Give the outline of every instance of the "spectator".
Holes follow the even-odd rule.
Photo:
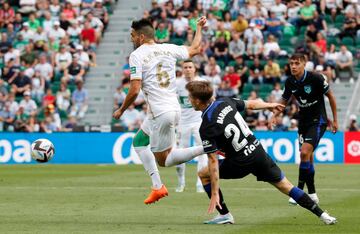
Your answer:
[[[113,99],[114,97],[114,110],[118,109],[121,106],[125,99],[126,95],[125,91],[123,90],[121,86],[118,86],[115,93],[114,94]]]
[[[247,82],[248,80],[248,74],[247,76],[248,69],[247,65],[246,65],[242,56],[237,56],[235,60],[235,65],[234,67],[236,72],[240,77],[242,85],[243,84]],[[241,86],[241,87],[242,88],[244,86]]]
[[[317,31],[321,31],[326,34],[328,30],[327,27],[326,21],[324,19],[322,15],[318,15],[320,14],[316,11],[315,10],[314,15],[312,21],[312,23],[315,27]]]
[[[72,58],[71,53],[67,51],[67,46],[65,45],[61,45],[60,48],[60,52],[56,53],[55,58],[55,69],[58,74],[59,72],[63,74],[67,69],[71,63],[72,62]]]
[[[259,59],[257,58],[254,59],[254,64],[250,66],[250,73],[249,82],[252,84],[261,84],[263,81],[264,66],[261,64]]]
[[[223,36],[221,36],[215,43],[214,47],[214,51],[215,57],[217,61],[222,60],[226,67],[226,64],[227,66],[229,60],[228,53],[228,44]]]
[[[317,35],[317,39],[315,43],[314,43],[317,47],[321,54],[325,54],[327,50],[327,42],[325,38],[321,32],[318,32]]]
[[[47,62],[45,54],[41,54],[39,58],[39,62],[35,67],[35,72],[39,72],[40,78],[45,80],[45,88],[48,88],[50,85],[51,81],[53,77],[53,68],[50,63]]]
[[[42,101],[42,105],[43,107],[47,107],[49,105],[55,105],[56,99],[57,98],[53,95],[52,91],[53,90],[49,88],[49,89],[46,90],[46,94],[43,97]]]
[[[259,30],[261,29],[256,28],[256,24],[253,22],[249,24],[249,28],[245,30],[244,35],[245,42],[249,42],[251,43],[253,38],[256,37],[257,37],[257,39],[261,41],[263,40],[263,36],[261,31]]]
[[[214,74],[212,75],[219,75],[221,71],[220,67],[218,66],[220,65],[217,65],[215,57],[211,56],[210,58],[209,56],[209,60],[208,64],[205,65],[204,71],[207,76],[211,75],[209,74],[212,73]]]
[[[63,132],[72,132],[73,130],[77,125],[77,121],[75,117],[73,116],[69,116],[68,119],[68,121],[62,129]]]
[[[36,73],[35,71],[35,76],[30,80],[32,80],[31,89],[31,94],[32,98],[38,102],[40,102],[41,101],[44,94],[45,86],[45,78],[43,77],[41,77],[41,75],[39,71],[37,71]]]
[[[93,9],[92,10],[93,15],[101,20],[104,26],[104,29],[106,29],[109,22],[109,17],[107,9],[104,5],[103,7],[103,0],[95,0],[95,5]]]
[[[88,41],[92,47],[96,48],[96,33],[95,29],[91,27],[91,25],[89,21],[85,21],[84,26],[84,27],[81,32],[81,40],[84,41]]]
[[[70,116],[76,116],[80,119],[82,119],[84,116],[87,110],[88,106],[88,94],[87,90],[83,88],[83,82],[79,81],[76,85],[77,85],[77,89],[73,92],[72,97],[72,104]]]
[[[267,37],[270,35],[272,35],[279,39],[281,39],[282,35],[282,23],[280,19],[276,17],[275,13],[274,12],[270,12],[270,17],[266,19],[266,31],[264,32],[264,36]]]
[[[155,32],[155,38],[156,42],[160,43],[164,43],[169,42],[170,38],[170,37],[169,33],[168,28],[165,27],[165,23],[164,22],[160,22]]]
[[[14,25],[12,24],[8,24],[6,29],[6,33],[7,35],[8,41],[13,43],[16,39],[17,33],[14,29]]]
[[[247,45],[247,55],[250,60],[255,58],[259,58],[262,57],[263,51],[263,45],[261,41],[260,41],[255,35],[252,40]]]
[[[9,93],[7,102],[9,103],[10,107],[9,106],[11,113],[13,113],[15,115],[19,108],[19,104],[15,99],[15,94],[13,93]]]
[[[335,20],[337,13],[340,13],[343,9],[343,1],[341,0],[325,0],[325,12],[331,15],[332,21],[336,21]]]
[[[217,90],[216,91],[216,98],[220,98],[225,97],[235,98],[237,97],[235,91],[234,93],[234,89],[232,88],[229,80],[222,80]]]
[[[271,94],[274,98],[275,103],[276,102],[280,102],[282,98],[282,96],[283,90],[282,92],[280,83],[276,82],[278,83],[275,83],[274,88],[271,92]]]
[[[75,54],[72,59],[72,61],[70,65],[67,68],[64,73],[64,75],[61,80],[64,83],[68,83],[69,81],[73,83],[77,83],[79,81],[83,81],[83,77],[85,73],[85,72],[84,68],[79,64],[79,56],[76,54]]]
[[[16,39],[14,43],[14,48],[18,49],[22,54],[25,51],[25,47],[30,43],[27,41],[25,41],[22,34],[18,34]]]
[[[211,30],[212,31],[216,31],[217,29],[218,21],[216,17],[210,12],[208,12],[207,15],[207,23],[206,23]]]
[[[187,18],[189,18],[190,14],[195,10],[191,7],[190,2],[189,0],[183,0],[183,4],[182,5],[178,10],[178,11],[182,12],[182,15]]]
[[[158,4],[157,0],[152,0],[151,5],[152,3],[152,8],[149,13],[152,20],[156,20],[160,18],[160,15],[162,10],[160,6]]]
[[[242,85],[240,77],[235,71],[234,67],[232,66],[228,66],[227,68],[227,72],[223,78],[224,81],[228,81],[230,84],[230,86],[233,90],[235,94],[238,94],[241,86]]]
[[[314,13],[316,10],[316,6],[312,4],[312,0],[305,0],[304,4],[300,10],[300,17],[297,22],[297,30],[298,34],[300,29],[301,29],[301,27],[309,25],[312,21],[314,17]]]
[[[63,9],[62,8],[62,13],[67,21],[71,21],[71,20],[75,19],[77,14],[75,9],[73,7],[71,3],[67,1],[66,3],[65,1],[65,5]],[[62,28],[65,30],[67,30],[67,28]]]
[[[265,29],[265,25],[266,21],[262,14],[260,10],[257,10],[255,17],[252,18],[250,22],[250,24],[253,23],[257,29],[261,30],[261,31]]]
[[[71,92],[70,91],[65,83],[61,83],[60,85],[60,89],[57,91],[56,96],[56,106],[61,110],[66,111],[69,109],[70,105]]]
[[[11,59],[13,59],[15,64],[16,65],[20,65],[20,51],[12,46],[13,45],[10,45],[7,52],[4,55],[4,62],[6,63]]]
[[[12,91],[18,96],[22,96],[26,90],[27,91],[30,90],[31,86],[31,81],[29,77],[24,74],[25,68],[26,67],[22,67],[21,66],[20,71],[15,78],[12,83],[8,82],[12,85]]]
[[[28,115],[29,116],[36,116],[37,112],[37,106],[36,102],[32,99],[31,98],[31,94],[29,90],[28,90],[23,93],[24,98],[21,101],[19,105],[19,106],[24,108],[24,114]]]
[[[249,20],[250,19],[256,15],[256,6],[255,6],[248,1],[245,1],[244,5],[240,8],[239,13],[240,14],[244,15],[245,19]]]
[[[335,68],[337,78],[341,77],[340,76],[340,72],[345,71],[346,71],[349,73],[350,81],[352,84],[354,81],[353,76],[354,78],[353,65],[353,58],[352,54],[347,48],[345,45],[341,45],[340,50],[341,51],[337,53],[336,68],[336,70]]]
[[[287,21],[294,26],[297,26],[297,22],[299,17],[299,13],[300,9],[303,5],[299,2],[295,0],[291,0],[288,2],[287,11]]]
[[[257,113],[252,110],[248,108],[246,108],[245,111],[245,113],[243,117],[245,121],[251,130],[254,130],[257,125],[258,113]]]
[[[19,2],[20,8],[18,9],[18,13],[19,12],[23,15],[27,15],[31,13],[36,12],[36,6],[35,8],[36,2],[36,0],[20,0]]]
[[[49,38],[54,38],[56,42],[59,42],[62,38],[66,36],[66,33],[64,29],[60,27],[60,23],[59,21],[55,21],[53,24],[53,28],[50,31],[48,35]]]
[[[28,120],[30,117],[29,115],[24,112],[24,107],[22,106],[20,106],[15,115],[14,128],[15,131],[18,132],[26,132],[26,128]]]
[[[0,94],[5,95],[3,96],[7,96],[8,92],[8,87],[7,82],[6,84],[4,80],[0,78]]]
[[[74,55],[78,56],[79,59],[78,62],[86,71],[89,67],[90,63],[90,59],[88,53],[84,52],[83,47],[82,45],[77,45],[76,48],[76,53]]]
[[[17,33],[18,32],[22,29],[23,25],[23,21],[22,17],[20,13],[16,13],[15,15],[15,19],[13,23],[14,27],[14,29]]]
[[[283,114],[279,114],[276,118],[275,126],[273,127],[273,131],[278,132],[287,131],[288,129],[283,123],[282,117],[283,119]]]
[[[36,50],[43,51],[47,50],[46,49],[46,47],[48,40],[48,38],[46,34],[43,30],[43,28],[39,26],[36,31],[33,38],[33,42],[36,44],[34,46]]]
[[[358,25],[357,20],[354,14],[352,12],[347,14],[346,15],[342,30],[338,35],[341,40],[345,37],[349,37],[353,38],[354,41],[355,39],[358,28]],[[360,7],[359,6],[359,10],[360,11]],[[360,13],[360,12],[359,12],[358,13],[359,15]]]
[[[276,82],[280,82],[280,80],[281,74],[279,65],[270,58],[267,61],[267,63],[264,68],[264,83],[270,84],[274,84]]]
[[[120,123],[122,127],[129,131],[137,130],[140,126],[139,120],[140,116],[140,112],[136,109],[135,108],[133,104],[132,103],[126,111],[125,111],[123,115],[120,119]]]
[[[337,67],[336,66],[337,55],[336,48],[334,44],[331,44],[329,48],[325,54],[325,59],[326,63],[332,67],[333,68]]]
[[[48,11],[47,10],[44,14],[44,20],[42,24],[43,27],[46,34],[47,32],[47,34],[52,30],[53,26],[53,21],[51,17],[51,13]]]
[[[232,21],[231,15],[229,11],[225,11],[223,15],[224,20],[223,24],[224,22],[223,28],[224,26],[224,29],[230,32],[231,30],[232,32],[232,26],[231,19]]]
[[[29,16],[29,17],[28,21],[27,21],[29,25],[29,29],[34,32],[38,29],[37,28],[41,26],[40,22],[36,17],[35,13],[31,13]]]
[[[262,115],[260,115],[258,119],[257,126],[256,124],[255,130],[258,131],[268,131],[267,123],[266,118]]]
[[[32,40],[33,40],[34,33],[29,27],[29,23],[27,22],[25,22],[22,24],[23,26],[19,33],[22,34],[23,37],[26,42],[28,42]]]
[[[2,75],[2,79],[8,83],[10,86],[13,83],[19,72],[19,67],[15,65],[13,57],[12,59],[11,57],[7,63],[6,63],[4,68],[3,69]]]
[[[12,8],[8,2],[4,2],[2,7],[0,10],[0,28],[4,28],[13,23],[15,19],[15,12],[13,8]]]
[[[75,19],[73,20],[71,20],[70,23],[71,23],[66,32],[69,37],[71,42],[78,45],[79,43],[80,45],[80,37],[82,29],[81,28],[79,25],[77,20]]]
[[[25,46],[25,51],[21,56],[20,58],[22,63],[28,66],[32,66],[31,67],[35,65],[37,61],[37,52],[34,50],[33,45],[34,44],[29,44]]]
[[[307,38],[311,40],[311,42],[315,42],[317,40],[317,36],[318,32],[316,29],[315,25],[314,24],[310,24],[307,28],[306,35]]]
[[[174,32],[173,36],[178,38],[182,38],[185,39],[187,30],[188,30],[188,19],[184,17],[183,18],[182,12],[178,11],[177,13],[177,17],[176,18],[173,22],[173,26]]]
[[[217,30],[215,34],[215,38],[217,39],[221,37],[224,37],[226,41],[226,42],[230,42],[231,38],[231,36],[230,31],[229,31],[224,28],[224,23],[219,21]]]
[[[237,33],[235,33],[233,34],[233,38],[230,42],[229,47],[229,55],[230,55],[232,59],[234,59],[240,56],[243,56],[245,52],[245,45],[243,41],[238,37],[241,36]]]
[[[101,39],[102,33],[104,29],[104,26],[102,22],[99,18],[93,16],[93,15],[91,12],[87,14],[86,19],[88,21],[89,21],[92,28],[95,29],[96,41],[97,45],[99,44]]]
[[[270,58],[274,59],[275,58],[279,55],[280,51],[280,47],[278,43],[273,35],[269,35],[268,39],[267,37],[267,41],[264,45],[264,49],[263,54],[266,59]]]
[[[236,20],[232,22],[232,29],[237,32],[240,33],[241,36],[248,27],[248,23],[243,14],[239,13],[239,14]]]
[[[9,41],[6,33],[1,33],[0,51],[0,53],[4,54],[7,53],[11,45],[11,42]]]
[[[215,90],[217,90],[221,82],[221,78],[216,68],[217,67],[211,66],[209,69],[209,73],[205,73],[208,74],[201,77],[201,78],[206,80],[210,82],[211,83],[213,88],[214,88],[214,93],[215,95]],[[217,64],[216,66],[218,66]]]
[[[348,127],[347,126],[347,131],[353,132],[357,132],[360,131],[360,130],[357,123],[357,116],[353,114],[351,115],[350,116],[350,123]]]
[[[271,6],[270,11],[276,14],[274,15],[281,20],[279,21],[285,22],[285,18],[287,11],[287,6],[283,4],[281,0],[275,0],[275,4]]]
[[[15,114],[11,112],[10,107],[10,103],[6,102],[5,104],[4,102],[4,107],[2,108],[0,108],[0,130],[1,132],[6,131],[10,131],[13,124],[14,124],[15,118]],[[0,96],[2,95],[0,92]]]

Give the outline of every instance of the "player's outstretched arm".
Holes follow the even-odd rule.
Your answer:
[[[337,113],[337,107],[336,100],[334,96],[332,91],[330,89],[325,95],[328,97],[330,104],[333,116],[332,127],[332,132],[335,133],[336,133],[338,128]]]
[[[202,37],[202,29],[206,23],[206,18],[207,17],[203,16],[198,20],[197,25],[195,36],[190,46],[191,47],[187,47],[190,59],[191,58],[200,53]]]
[[[118,119],[120,118],[125,111],[136,99],[139,93],[141,88],[142,80],[140,79],[134,79],[130,81],[130,85],[128,93],[123,103],[120,108],[116,110],[113,114],[113,118]]]
[[[210,203],[208,209],[208,213],[213,213],[215,210],[217,205],[220,209],[221,209],[219,193],[219,168],[217,155],[214,153],[209,153],[208,156],[208,166],[210,174],[211,188],[211,198]]]
[[[285,106],[283,103],[271,103],[265,102],[261,100],[250,100],[246,101],[246,108],[254,110],[265,109],[267,109],[273,112],[280,112],[284,110]]]

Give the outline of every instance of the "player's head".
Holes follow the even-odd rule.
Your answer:
[[[292,75],[296,76],[300,75],[304,72],[306,61],[305,55],[300,53],[295,53],[290,57],[289,62],[291,73]]]
[[[133,43],[135,48],[137,48],[146,42],[152,40],[154,40],[154,29],[152,24],[149,20],[145,19],[142,19],[138,21],[133,21],[131,27],[132,28],[131,35],[131,39]]]
[[[182,72],[186,78],[190,78],[191,79],[195,77],[196,69],[194,64],[192,60],[190,58],[189,60],[185,60],[182,65]]]
[[[213,90],[212,86],[210,82],[204,81],[190,81],[186,86],[186,88],[189,92],[189,100],[191,103],[195,110],[204,110],[212,100],[213,94]]]

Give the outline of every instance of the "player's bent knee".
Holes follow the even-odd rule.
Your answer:
[[[150,139],[148,135],[143,132],[144,131],[140,129],[137,133],[133,139],[133,146],[136,147],[144,147],[149,145],[150,141]]]

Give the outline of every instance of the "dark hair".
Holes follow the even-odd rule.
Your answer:
[[[154,38],[154,29],[152,24],[150,20],[146,19],[140,19],[142,20],[134,21],[132,23],[131,28],[138,33],[144,34],[147,38]]]
[[[212,98],[213,94],[213,89],[211,83],[206,81],[191,81],[186,85],[186,89],[188,90],[190,94],[193,98],[198,99],[203,103],[206,103]]]
[[[304,61],[305,63],[306,60],[305,55],[301,53],[294,53],[290,58],[290,60],[297,60]]]
[[[182,62],[184,63],[195,63],[191,60],[193,59],[187,59]]]

